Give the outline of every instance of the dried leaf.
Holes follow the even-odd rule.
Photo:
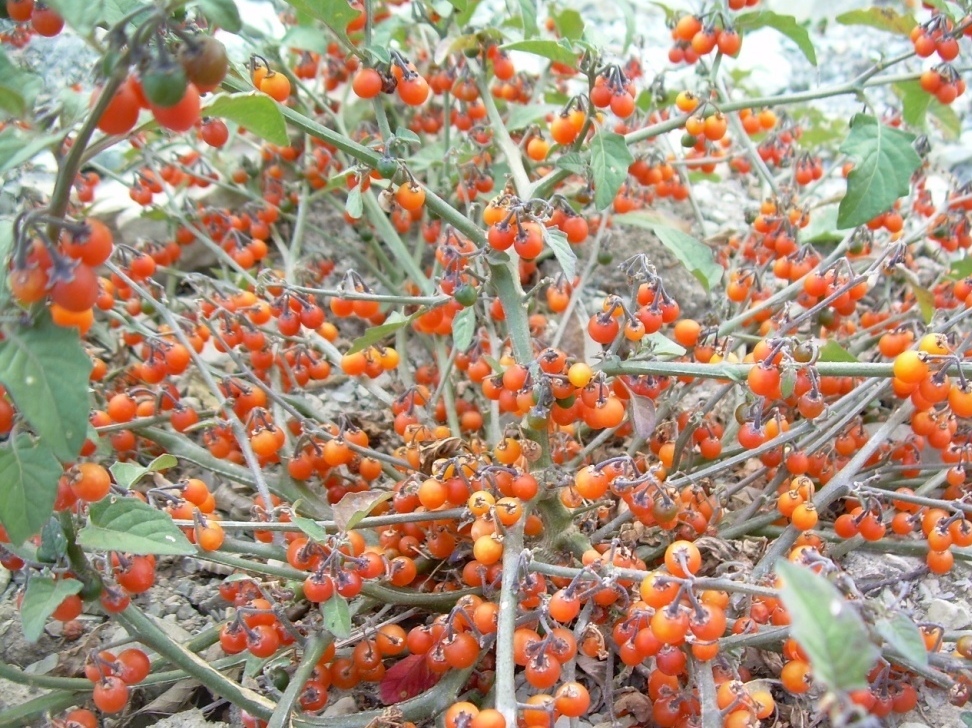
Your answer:
[[[615,701],[614,708],[615,715],[620,716],[632,715],[639,724],[649,724],[652,720],[652,701],[650,697],[641,693],[631,691],[619,695]]]
[[[335,524],[343,532],[352,528],[362,519],[367,516],[377,504],[391,498],[393,494],[389,491],[370,491],[352,492],[346,493],[337,504],[332,507]]]
[[[630,418],[634,432],[641,440],[649,440],[656,426],[656,409],[653,400],[649,397],[636,394],[622,376],[622,381],[629,392],[629,406]]]

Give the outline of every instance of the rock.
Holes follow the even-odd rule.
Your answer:
[[[204,603],[213,596],[213,589],[211,586],[193,585],[190,592],[188,594],[188,599],[192,604],[197,605]]]
[[[967,628],[972,622],[972,616],[969,611],[969,607],[965,603],[958,601],[952,602],[941,599],[933,599],[929,604],[927,610],[927,617],[928,621],[940,624],[947,630],[957,630]]]
[[[187,604],[183,604],[176,613],[176,617],[179,621],[184,622],[194,618],[198,615],[191,605]]]
[[[356,702],[352,696],[344,696],[336,701],[324,711],[321,717],[325,718],[352,715],[359,712]]]
[[[175,614],[180,608],[183,605],[184,601],[179,595],[171,595],[162,602],[162,609],[164,614]]]
[[[176,713],[154,723],[156,728],[219,728],[219,726],[228,726],[228,724],[223,722],[212,722],[208,721],[204,713],[197,708],[192,710]]]
[[[931,728],[928,726],[925,723],[910,721],[903,723],[899,724],[898,728]]]

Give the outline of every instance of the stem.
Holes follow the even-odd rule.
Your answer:
[[[891,414],[879,429],[871,435],[867,442],[827,484],[813,499],[814,504],[819,512],[824,512],[831,503],[849,492],[853,479],[871,457],[889,438],[894,429],[911,415],[914,405],[907,401]],[[789,525],[770,546],[753,571],[754,578],[759,578],[769,573],[777,561],[788,553],[799,535],[799,530]]]
[[[466,682],[473,668],[467,668],[462,670],[450,670],[438,684],[421,695],[399,703],[394,706],[400,712],[402,720],[423,721],[443,711],[455,701],[458,692]],[[303,726],[327,728],[365,728],[369,726],[390,725],[387,721],[387,708],[362,712],[344,716],[295,717],[291,724],[296,728]]]
[[[125,610],[114,617],[127,631],[191,676],[203,684],[215,694],[226,699],[250,713],[265,720],[270,718],[274,710],[274,704],[259,694],[238,684],[235,680],[226,677],[203,659],[176,642],[147,616],[133,605],[129,605]]]
[[[517,597],[520,559],[523,552],[523,528],[526,518],[522,518],[508,529],[505,535],[502,565],[502,577],[495,650],[496,677],[495,688],[495,708],[503,714],[508,726],[516,725],[517,702],[514,678],[514,652],[513,637],[516,626],[518,601]]]
[[[47,688],[77,692],[89,692],[93,687],[93,683],[85,678],[56,677],[47,675],[27,673],[14,665],[0,661],[0,677],[18,684],[42,688]]]
[[[59,690],[46,693],[21,704],[8,709],[0,713],[0,728],[21,728],[26,725],[32,725],[34,717],[42,713],[55,713],[79,703],[81,699],[78,693]]]
[[[128,73],[128,59],[127,55],[119,60],[110,76],[103,87],[97,102],[74,139],[71,148],[60,164],[48,210],[51,217],[62,218],[67,210],[74,181],[83,163],[85,150],[103,113],[111,102],[115,93],[126,80]],[[52,240],[57,240],[58,232],[57,226],[49,225],[48,234]]]
[[[305,684],[313,673],[318,661],[331,641],[330,636],[316,631],[309,637],[304,647],[304,654],[285,691],[273,712],[266,728],[287,728],[290,724],[294,711],[294,707],[302,692]]]
[[[425,294],[430,296],[435,292],[435,287],[414,260],[398,233],[391,224],[387,216],[380,208],[373,191],[370,190],[362,194],[365,211],[369,219],[375,227],[376,232],[388,248],[398,264],[409,275]]]
[[[528,175],[523,163],[523,159],[520,151],[511,139],[486,82],[484,73],[480,72],[477,76],[477,83],[480,93],[480,97],[486,109],[495,140],[501,149],[509,167],[518,196],[525,200],[534,196],[531,192],[531,186]]]
[[[716,688],[711,661],[702,662],[693,657],[694,672],[700,696],[702,719],[702,728],[720,728],[723,724],[722,716],[716,698]]]
[[[448,424],[453,436],[458,437],[462,435],[458,414],[456,410],[455,395],[450,377],[452,365],[456,352],[454,348],[451,356],[447,355],[443,338],[438,336],[435,339],[435,355],[442,384],[440,388],[444,402]],[[431,403],[434,407],[437,400],[433,399]]]

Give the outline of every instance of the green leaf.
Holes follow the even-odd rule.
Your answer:
[[[897,651],[912,664],[924,667],[928,665],[928,653],[920,631],[914,621],[901,613],[895,613],[889,617],[878,620],[875,625],[876,630],[891,648]]]
[[[109,27],[120,21],[124,16],[144,3],[139,0],[49,0],[48,4],[60,13],[67,24],[81,35],[88,35],[96,27]]]
[[[109,497],[91,505],[89,512],[90,522],[78,532],[77,541],[80,545],[97,550],[113,550],[142,555],[150,554],[163,555],[192,555],[197,551],[167,514],[133,497]]]
[[[835,21],[844,25],[862,25],[897,34],[907,36],[918,23],[911,14],[901,15],[894,9],[890,7],[872,7],[870,8],[850,11],[837,16]]]
[[[794,391],[797,378],[796,371],[791,367],[785,367],[781,373],[781,380],[780,389],[783,399],[789,399]]]
[[[342,38],[347,38],[347,25],[358,16],[360,11],[352,7],[347,0],[285,0],[289,5],[299,12],[321,21]]]
[[[242,29],[242,21],[238,9],[234,0],[196,0],[196,4],[209,21],[223,30],[232,33],[239,33]]]
[[[393,15],[376,24],[373,30],[371,45],[366,49],[370,52],[383,56],[382,62],[386,63],[390,62],[390,55],[389,50],[393,45],[392,41],[396,39],[401,40],[403,44],[407,42],[402,31],[414,22],[410,17],[402,15]]]
[[[159,472],[176,466],[178,462],[176,458],[170,454],[164,454],[157,457],[147,466],[143,466],[137,463],[117,461],[111,465],[109,469],[118,485],[126,490],[131,488],[138,480],[150,473]]]
[[[34,441],[26,435],[21,435],[7,441],[0,449],[0,521],[6,529],[13,544],[20,544],[40,530],[48,520],[52,512],[62,468],[48,444],[42,440]]]
[[[909,192],[911,175],[922,161],[913,148],[914,135],[882,124],[874,117],[858,113],[852,118],[850,135],[841,146],[840,151],[853,159],[855,165],[848,178],[847,192],[840,204],[838,214],[838,227],[852,228],[865,223],[891,207],[896,200]]]
[[[831,243],[838,242],[844,238],[846,232],[837,227],[838,206],[834,204],[824,206],[812,211],[808,225],[799,231],[799,239],[801,243]]]
[[[17,66],[11,62],[5,53],[0,49],[0,112],[6,112],[7,116],[23,117],[33,105],[33,100],[42,88],[42,82],[40,76]]]
[[[312,540],[323,544],[327,539],[327,534],[325,530],[318,525],[315,521],[305,517],[293,515],[292,519],[299,529]]]
[[[47,620],[50,616],[64,600],[68,596],[79,593],[83,586],[81,582],[75,579],[65,579],[55,580],[51,577],[34,575],[29,579],[20,610],[24,637],[31,642],[35,642],[41,635]]]
[[[421,143],[421,139],[416,133],[409,129],[404,127],[399,127],[395,132],[395,137],[401,140],[403,140],[409,143],[419,144]]]
[[[681,13],[661,2],[650,2],[649,4],[662,10],[665,16],[666,23],[674,26],[678,19]]]
[[[349,189],[345,205],[345,210],[350,217],[356,220],[360,218],[363,214],[363,201],[361,189],[361,184]]]
[[[771,11],[759,11],[735,16],[734,25],[737,31],[748,31],[766,27],[773,28],[793,41],[812,65],[817,66],[816,54],[807,29],[799,24],[793,16],[781,15]]]
[[[423,146],[410,157],[408,166],[413,172],[426,170],[433,166],[441,165],[446,154],[444,146],[440,141]]]
[[[554,12],[553,17],[556,29],[561,36],[570,40],[580,39],[583,35],[585,24],[581,15],[577,10],[569,9],[564,9],[559,12]]]
[[[285,121],[277,102],[264,94],[243,93],[232,95],[220,95],[203,110],[205,115],[228,119],[274,144],[283,146],[289,143]]]
[[[895,93],[902,101],[902,118],[910,126],[920,129],[925,127],[927,113],[934,99],[933,95],[926,92],[922,89],[918,81],[908,81],[895,84],[891,87]]]
[[[870,642],[866,625],[856,610],[850,606],[834,585],[825,578],[808,569],[782,559],[775,564],[777,572],[783,579],[781,598],[791,617],[791,635],[809,656],[814,679],[833,691],[848,691],[866,687],[868,674],[880,653],[877,647]]]
[[[830,338],[820,349],[818,361],[831,361],[858,362],[860,360],[835,341]]]
[[[584,156],[577,152],[570,152],[560,156],[556,161],[555,166],[578,175],[586,175],[588,168],[588,164]]]
[[[948,275],[951,278],[957,280],[966,278],[972,275],[972,256],[969,256],[952,262]]]
[[[537,23],[537,5],[536,0],[517,0],[521,13],[522,26],[525,40],[538,36],[539,30]]]
[[[0,263],[5,263],[12,249],[14,238],[14,222],[12,217],[4,217],[0,219]],[[4,286],[0,284],[0,296],[3,292]],[[0,299],[0,305],[4,302]]]
[[[344,639],[351,635],[351,617],[348,602],[343,596],[336,594],[320,605],[324,626],[336,639]]]
[[[511,340],[514,356],[520,362],[526,364],[533,360],[532,347],[530,342],[526,308],[521,303],[523,294],[516,267],[505,253],[496,253],[487,258],[490,269],[490,279],[503,307]]]
[[[591,162],[595,192],[595,205],[598,210],[603,210],[611,205],[617,192],[627,177],[629,165],[634,161],[622,135],[600,128],[591,141]]]
[[[636,212],[613,216],[614,223],[651,230],[659,239],[694,276],[708,293],[723,275],[723,269],[714,259],[710,248],[693,237],[674,228],[658,223],[655,218],[642,212]]]
[[[936,310],[935,299],[934,295],[927,289],[915,283],[910,282],[911,287],[919,307],[924,324],[930,324],[934,315]]]
[[[510,108],[506,122],[506,126],[509,131],[513,131],[522,129],[532,124],[537,123],[544,119],[548,113],[553,113],[559,110],[560,106],[553,104],[526,104],[522,105],[515,105]]]
[[[55,563],[66,554],[68,542],[57,517],[51,516],[41,530],[41,542],[36,553],[37,560],[47,563]]]
[[[629,0],[618,0],[617,5],[621,12],[625,23],[625,31],[622,48],[622,54],[626,54],[634,38],[636,26],[634,8]]]
[[[456,27],[463,28],[468,24],[479,4],[480,0],[450,0],[450,3],[459,11],[455,17]],[[460,10],[459,5],[465,6]]]
[[[535,39],[537,40],[525,40],[505,44],[500,48],[507,51],[518,51],[540,56],[571,66],[576,65],[577,59],[573,51],[569,46],[569,41],[560,42],[552,40]]]
[[[368,328],[364,334],[353,341],[351,346],[346,353],[351,354],[361,351],[383,340],[389,336],[410,323],[417,316],[427,311],[422,310],[407,318],[396,312],[389,316],[385,323],[379,326],[372,327]]]
[[[367,490],[346,493],[339,502],[333,505],[333,516],[335,524],[341,532],[346,532],[354,528],[363,519],[368,516],[375,506],[391,499],[394,494],[390,491]]]
[[[826,362],[857,362],[860,360],[845,349],[835,341],[831,339],[824,346],[820,348],[818,360]]]
[[[660,332],[654,332],[645,336],[641,342],[648,344],[652,353],[656,356],[666,356],[677,357],[682,356],[686,353],[686,349]]]
[[[926,4],[940,11],[947,17],[954,22],[956,19],[964,17],[965,13],[961,7],[954,3],[943,0],[925,0]]]
[[[962,127],[962,120],[952,106],[942,104],[933,98],[929,108],[929,112],[937,121],[946,139],[955,140],[959,138]]]
[[[553,252],[559,263],[567,280],[572,281],[576,274],[577,257],[572,247],[563,231],[544,227],[543,232],[544,240]]]
[[[42,152],[52,148],[60,139],[54,135],[30,136],[19,133],[14,127],[10,127],[0,133],[0,175],[27,162]],[[2,109],[2,100],[3,90],[0,88],[0,109]]]
[[[460,352],[464,352],[468,349],[472,342],[476,326],[476,318],[475,309],[472,305],[461,310],[454,316],[452,330],[454,347]]]
[[[328,39],[320,30],[307,26],[293,26],[289,28],[280,41],[282,47],[311,51],[324,55],[327,53]]]
[[[0,343],[0,378],[17,406],[39,437],[61,462],[71,461],[77,456],[86,436],[88,409],[88,378],[92,363],[82,347],[75,329],[56,326],[46,314],[28,327],[8,327],[5,332],[6,339]]]

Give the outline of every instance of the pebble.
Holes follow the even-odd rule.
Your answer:
[[[188,599],[193,605],[198,605],[203,603],[212,597],[213,593],[213,589],[211,585],[194,585],[188,595]]]
[[[967,605],[961,602],[952,602],[941,599],[932,599],[927,610],[927,617],[928,621],[940,624],[947,630],[966,629],[972,622],[972,616]]]
[[[358,712],[357,704],[353,697],[349,696],[344,696],[336,701],[325,710],[321,717],[325,718],[330,717],[336,717],[352,715]]]
[[[897,728],[931,728],[924,723],[910,721],[905,723],[901,723]]]
[[[180,596],[175,594],[169,596],[162,602],[163,612],[166,614],[175,614],[184,603],[184,599]]]
[[[198,615],[191,605],[185,604],[180,607],[176,613],[177,619],[184,622]]]

